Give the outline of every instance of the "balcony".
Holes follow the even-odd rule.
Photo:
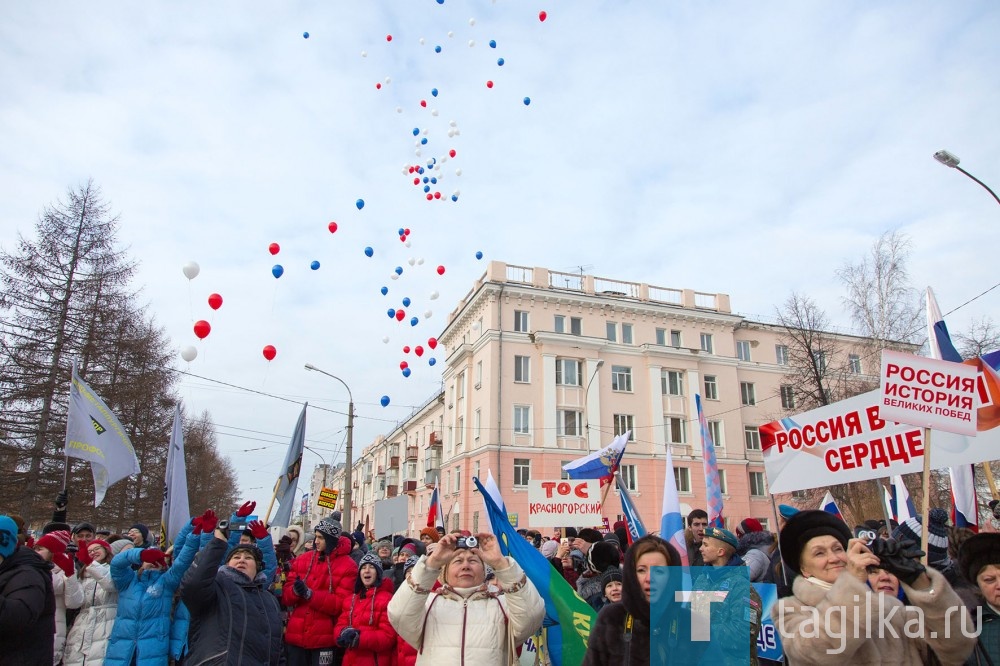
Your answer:
[[[406,449],[406,461],[416,461],[418,458],[418,446],[407,446]]]
[[[364,481],[366,484],[371,482],[373,478],[373,474],[370,471],[364,475]]]
[[[425,475],[425,483],[426,487],[432,488],[437,484],[439,479],[440,473],[439,469],[434,468],[426,471]]]
[[[400,459],[398,455],[394,455],[389,458],[389,462],[388,469],[398,469],[399,467]]]
[[[386,489],[386,498],[392,498],[398,496],[398,485],[387,485],[385,491]]]
[[[384,469],[382,465],[379,465],[377,469],[377,474],[379,475],[383,475],[384,473]]]
[[[439,448],[443,446],[443,441],[440,433],[436,432],[431,432],[429,436],[428,443],[428,448]]]
[[[417,481],[413,480],[405,481],[403,487],[403,493],[412,493],[416,492],[417,488]]]

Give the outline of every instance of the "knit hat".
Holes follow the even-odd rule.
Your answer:
[[[419,533],[421,537],[427,536],[431,539],[433,543],[438,543],[440,536],[436,529],[432,527],[425,527],[427,528],[421,529]]]
[[[415,545],[411,543],[406,543],[399,548],[400,553],[404,552],[408,552],[412,556],[417,556],[417,549]]]
[[[753,518],[746,518],[736,527],[736,536],[741,537],[745,534],[753,532],[763,532],[763,527],[757,519]]]
[[[0,515],[0,557],[6,558],[11,556],[16,549],[18,544],[18,529],[16,523],[8,516],[4,515]]]
[[[947,528],[948,514],[944,509],[934,508],[929,511],[929,520],[927,558],[928,564],[933,566],[940,565],[946,565],[949,559],[947,551],[948,547]],[[899,541],[906,539],[910,540],[919,545],[922,537],[922,524],[920,515],[906,520],[892,533],[892,537]]]
[[[314,527],[314,532],[318,533],[324,537],[326,554],[330,554],[338,544],[340,536],[342,536],[343,529],[340,522],[332,519],[323,519]]]
[[[604,571],[600,579],[601,591],[603,592],[605,587],[612,581],[623,582],[623,574],[621,568],[616,566],[617,567],[610,567]]]
[[[374,554],[369,552],[362,557],[358,563],[358,577],[356,583],[356,591],[360,591],[360,588],[364,586],[361,582],[361,569],[366,565],[370,565],[374,567],[376,571],[376,579],[373,586],[376,587],[383,581],[383,570],[380,559]]]
[[[387,548],[392,550],[392,544],[389,540],[385,539],[386,540],[381,540],[372,545],[372,551],[376,552],[383,548]]]
[[[778,512],[781,517],[786,519],[786,520],[790,519],[799,512],[799,509],[789,505],[785,504],[779,504],[778,507]]]
[[[959,552],[959,562],[961,573],[969,582],[976,584],[979,573],[988,565],[1000,565],[1000,533],[987,533],[983,532],[968,538],[962,545]]]
[[[256,544],[252,543],[250,544],[239,544],[233,547],[226,555],[224,562],[225,562],[226,566],[235,554],[242,551],[248,552],[255,559],[257,567],[257,572],[260,573],[264,569],[263,558],[263,554],[260,548]]]
[[[593,544],[602,541],[603,537],[598,530],[591,528],[584,528],[579,531],[577,537],[585,541]]]
[[[605,542],[613,543],[621,549],[621,543],[618,536],[614,532],[610,532],[605,534],[603,538]]]
[[[127,539],[122,538],[111,543],[111,550],[112,556],[116,555],[122,552],[127,549],[134,548],[134,544]]]
[[[67,547],[70,541],[70,535],[68,531],[60,530],[45,535],[39,538],[35,544],[36,548],[41,547],[45,548],[55,555],[62,555],[66,553]]]
[[[801,574],[800,564],[802,551],[810,540],[819,536],[834,536],[846,550],[852,535],[849,528],[841,519],[825,511],[818,510],[799,511],[792,516],[781,531],[779,537],[780,552],[784,563],[797,574]]]
[[[710,526],[705,529],[704,536],[706,538],[712,538],[723,542],[729,545],[734,549],[739,548],[739,542],[736,536],[730,531],[723,528],[713,527]]]
[[[405,562],[403,567],[404,573],[408,571],[417,563],[418,559],[416,556],[409,556]]]
[[[143,543],[147,543],[149,540],[149,530],[147,526],[141,523],[136,523],[129,528],[129,530],[134,529],[138,530],[142,534]]]
[[[106,541],[102,539],[94,539],[87,543],[88,549],[90,545],[97,545],[103,548],[106,552],[106,556],[109,560],[112,555],[112,548],[110,544]]]
[[[605,571],[607,568],[619,565],[621,560],[620,551],[613,543],[602,541],[593,544],[587,553],[587,562],[589,567],[593,572],[598,573]]]
[[[547,559],[553,557],[558,549],[559,545],[559,542],[553,539],[542,544],[540,551],[543,556]]]

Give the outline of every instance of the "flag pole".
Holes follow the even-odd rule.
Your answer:
[[[271,514],[276,498],[280,484],[280,477],[275,483],[274,489],[265,517],[264,521],[265,525],[269,524]]]
[[[930,483],[930,455],[931,433],[930,427],[924,427],[924,452],[922,483],[923,483],[922,511],[922,519],[921,542],[920,547],[924,554],[922,561],[925,567],[928,563],[927,549],[928,545],[929,525]]]
[[[991,468],[990,461],[985,461],[982,463],[984,472],[990,488],[993,499],[1000,499],[1000,494],[998,491]]]

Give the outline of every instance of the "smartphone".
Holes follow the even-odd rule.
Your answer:
[[[570,541],[568,538],[564,537],[561,540],[561,544],[565,546],[568,546],[570,542]]]

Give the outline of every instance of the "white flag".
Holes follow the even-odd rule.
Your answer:
[[[279,508],[271,522],[272,526],[288,527],[290,522],[292,509],[296,499],[297,485],[300,473],[305,439],[306,416],[307,404],[304,404],[290,442],[289,448],[279,477],[276,483],[275,495],[279,503]]]
[[[139,463],[132,445],[122,425],[107,406],[79,376],[74,362],[72,376],[65,445],[65,456],[86,460],[91,463],[95,486],[95,507],[100,505],[109,486],[140,471]]]
[[[181,529],[189,521],[190,513],[182,425],[179,405],[176,405],[172,432],[168,450],[165,480],[164,497],[161,519],[161,531],[166,543],[173,543]]]

